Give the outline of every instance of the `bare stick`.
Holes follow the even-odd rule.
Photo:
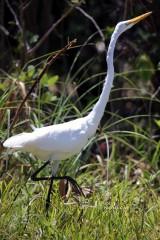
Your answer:
[[[52,25],[47,31],[41,38],[34,47],[29,50],[28,53],[29,54],[31,54],[37,50],[43,43],[48,37],[51,33],[64,19],[72,12],[75,7],[76,6],[72,6],[60,17],[62,18],[60,18],[54,23]]]
[[[75,39],[71,41],[67,44],[67,45],[55,54],[48,58],[48,60],[46,64],[41,72],[26,95],[19,106],[16,112],[13,120],[9,128],[9,132],[10,134],[12,130],[14,125],[16,122],[21,111],[23,106],[30,95],[33,91],[36,86],[40,81],[45,73],[51,65],[52,64],[56,61],[57,58],[63,54],[68,50],[76,43],[76,39]]]
[[[94,18],[84,11],[81,7],[77,6],[78,7],[74,7],[79,11],[87,18],[93,23],[98,32],[101,37],[103,42],[105,42],[105,37],[102,31],[98,25]]]
[[[23,39],[24,47],[25,51],[30,48],[29,45],[29,44],[26,39],[25,37],[24,24],[22,20],[23,20],[22,15],[23,15],[21,10],[20,16],[21,14],[21,18],[19,21],[17,14],[16,16],[16,13],[12,7],[8,0],[5,0],[5,1],[7,5],[15,20],[16,25],[18,28],[21,34]],[[21,23],[20,21],[21,20]]]
[[[18,18],[15,12],[11,6],[8,0],[5,0],[5,1],[7,5],[15,20],[15,22],[21,33],[23,32],[23,30],[20,23]]]

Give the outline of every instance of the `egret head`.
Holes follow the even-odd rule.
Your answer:
[[[148,12],[148,13],[143,14],[137,17],[133,18],[129,20],[123,21],[118,23],[116,27],[117,28],[117,32],[119,32],[119,34],[120,34],[129,29],[137,23],[149,16],[152,12]]]

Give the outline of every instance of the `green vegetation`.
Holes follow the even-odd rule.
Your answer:
[[[26,185],[22,180],[17,183],[13,180],[9,182],[3,188],[1,215],[0,232],[1,239],[86,239],[151,239],[159,239],[159,232],[160,200],[149,182],[144,182],[143,178],[139,186],[133,185],[127,180],[120,182],[118,180],[114,180],[114,185],[108,189],[105,182],[103,183],[100,181],[95,187],[93,195],[88,199],[79,198],[79,203],[71,198],[66,204],[59,197],[57,191],[54,194],[49,216],[47,219],[44,209],[44,204],[46,193],[46,184],[34,184],[29,181]],[[81,175],[81,179],[83,182],[85,178],[92,182],[93,180],[91,176],[94,172],[88,172],[85,176]]]

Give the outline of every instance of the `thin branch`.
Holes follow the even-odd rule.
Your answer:
[[[15,20],[16,25],[18,28],[20,32],[23,39],[23,40],[25,51],[30,48],[28,43],[25,37],[25,32],[23,28],[24,28],[24,25],[22,21],[23,17],[22,19],[22,11],[20,15],[21,15],[21,18],[20,20],[18,18],[15,11],[14,10],[8,0],[5,0],[5,1],[7,5]],[[21,22],[19,21],[21,20]],[[23,12],[23,9],[22,10]]]
[[[72,6],[60,17],[62,18],[60,18],[54,23],[52,25],[47,31],[41,38],[34,47],[29,50],[28,53],[29,54],[31,54],[37,50],[45,41],[51,33],[64,19],[74,10],[76,6]]]
[[[15,12],[11,6],[8,0],[5,0],[7,5],[15,20],[15,22],[21,33],[23,32],[23,30],[20,23],[18,18]]]
[[[24,18],[25,19],[24,15],[25,7],[24,9],[23,4],[24,4],[26,3],[21,3],[21,5],[19,9],[20,9],[20,19],[22,31],[22,37],[24,44],[24,53],[25,57],[24,55],[25,58],[28,50],[29,48],[30,50],[30,46],[27,40],[26,33],[26,29],[25,22]],[[29,3],[30,5],[30,2]]]
[[[78,7],[74,7],[79,11],[87,18],[93,23],[96,29],[101,37],[104,43],[105,41],[105,37],[102,31],[98,25],[94,18],[84,11],[81,7],[77,6]]]
[[[38,83],[39,83],[43,76],[51,65],[56,61],[58,57],[62,55],[68,50],[76,43],[76,39],[75,39],[71,41],[67,44],[67,45],[55,54],[48,58],[47,62],[43,69],[30,89],[22,101],[18,108],[16,112],[13,120],[9,128],[9,132],[10,134],[13,128],[23,107],[23,106],[28,98],[31,94]]]
[[[7,29],[3,26],[0,24],[0,29],[7,37],[9,34],[9,33]]]

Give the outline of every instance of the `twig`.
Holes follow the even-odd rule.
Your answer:
[[[11,6],[8,0],[5,0],[7,5],[15,20],[15,22],[21,33],[23,32],[23,30],[20,23],[18,18],[15,12]]]
[[[41,38],[34,47],[29,50],[28,53],[29,54],[31,54],[37,50],[43,43],[48,37],[51,33],[64,19],[73,11],[76,6],[72,6],[60,17],[62,18],[60,18],[54,23],[52,25],[47,31]]]
[[[30,89],[22,101],[18,108],[16,112],[13,120],[9,128],[9,132],[10,134],[12,130],[14,125],[16,122],[19,115],[21,111],[23,106],[30,95],[33,91],[36,86],[40,81],[45,73],[51,65],[55,62],[57,58],[63,54],[68,50],[76,43],[76,39],[75,39],[71,41],[67,44],[67,45],[55,54],[48,58],[47,62],[43,69]]]
[[[25,36],[24,25],[22,19],[22,11],[20,15],[21,15],[21,19],[19,21],[17,14],[16,16],[16,13],[12,7],[8,0],[5,0],[5,1],[7,5],[15,20],[16,25],[18,28],[21,34],[23,40],[25,51],[26,53],[26,50],[30,48],[29,44],[26,39]],[[21,20],[21,23],[20,21]]]
[[[93,23],[98,32],[101,37],[103,42],[105,42],[105,37],[102,31],[98,25],[94,18],[84,11],[81,7],[77,6],[78,7],[74,7],[79,11],[87,18]]]
[[[9,35],[9,31],[3,26],[0,24],[0,29],[7,37]]]

